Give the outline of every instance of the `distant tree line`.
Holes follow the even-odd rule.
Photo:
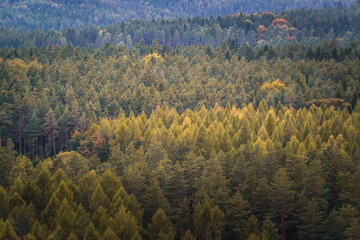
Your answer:
[[[312,0],[306,0],[300,1],[290,0],[258,0],[254,1],[250,0],[185,0],[179,1],[171,0],[161,1],[151,0],[147,1],[141,0],[118,0],[114,1],[108,0],[54,0],[48,1],[26,0],[5,0],[0,6],[0,25],[16,29],[34,29],[38,28],[50,30],[58,30],[68,28],[77,28],[92,25],[110,25],[122,21],[126,21],[134,19],[167,19],[191,16],[213,17],[222,16],[239,12],[250,13],[268,11],[282,12],[292,9],[299,9],[303,8],[316,9],[325,7],[344,6],[348,6],[355,0],[324,0],[320,1]]]
[[[214,18],[190,17],[167,20],[163,19],[151,20],[134,20],[118,22],[108,26],[90,26],[75,28],[65,28],[59,31],[45,30],[38,28],[30,31],[18,30],[2,26],[0,33],[0,47],[21,49],[27,46],[33,46],[37,47],[53,45],[65,46],[69,45],[82,47],[91,46],[98,48],[103,44],[109,43],[129,48],[143,41],[149,46],[154,40],[163,46],[169,45],[174,48],[179,45],[187,46],[201,44],[216,47],[235,38],[235,43],[238,47],[247,42],[251,47],[267,45],[285,45],[298,43],[309,45],[314,45],[333,40],[339,45],[343,46],[355,41],[360,37],[358,24],[360,20],[359,12],[360,8],[360,3],[353,3],[350,7],[344,7],[324,8],[316,10],[293,10],[277,14],[270,12],[266,12],[250,14],[238,13]]]

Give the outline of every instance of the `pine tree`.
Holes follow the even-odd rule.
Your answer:
[[[0,240],[20,240],[20,239],[17,235],[15,231],[14,231],[12,226],[10,222],[7,220],[2,228],[2,230],[0,234]]]
[[[69,204],[66,198],[64,198],[61,203],[58,210],[56,211],[55,220],[56,224],[61,226],[61,227],[66,233],[68,235],[74,230],[76,215],[74,211],[70,205]]]
[[[170,178],[167,183],[166,185],[166,189],[165,194],[170,203],[173,208],[175,208],[180,204],[183,199],[185,195],[186,187],[187,189],[186,183],[184,177],[184,170],[178,162],[173,166],[173,170],[170,174]]]
[[[290,180],[286,172],[286,169],[282,168],[277,171],[273,180],[272,186],[273,190],[273,209],[275,212],[278,221],[280,221],[282,230],[282,239],[286,239],[288,228],[288,222],[287,220],[291,211],[293,207],[292,203],[294,198],[294,193],[292,189],[293,184]]]
[[[271,113],[269,113],[268,117],[265,124],[266,129],[269,135],[270,136],[271,136],[275,128],[275,120]]]
[[[159,182],[154,177],[151,181],[150,185],[147,187],[143,202],[144,202],[144,222],[148,222],[158,209],[161,208],[165,211],[170,211],[170,206],[161,189],[159,186]]]
[[[187,229],[182,239],[183,240],[196,240],[196,237],[194,236],[193,235],[189,229]]]
[[[246,228],[247,235],[248,237],[253,234],[256,234],[254,235],[258,236],[260,235],[259,224],[257,218],[253,215],[251,215],[248,219],[247,221]]]
[[[44,223],[46,223],[49,228],[51,229],[55,229],[56,225],[55,220],[55,216],[57,211],[60,204],[60,202],[58,198],[57,198],[55,194],[53,194],[45,208],[43,212],[42,210],[41,217]]]
[[[163,209],[159,208],[156,212],[152,217],[151,223],[148,224],[148,231],[149,239],[154,240],[158,239],[167,240],[173,240],[175,236],[175,232],[172,225]]]
[[[231,233],[230,233],[233,239],[241,239],[245,237],[245,225],[247,217],[249,213],[249,207],[248,202],[244,199],[239,191],[237,191],[231,198],[230,200],[228,209],[225,216],[226,218],[226,222],[230,225]]]
[[[61,181],[57,189],[53,194],[60,202],[64,199],[66,198],[69,204],[72,205],[73,203],[73,193],[69,188],[65,181]]]
[[[272,222],[270,217],[266,217],[264,221],[263,220],[263,224],[262,228],[263,232],[266,231],[269,236],[269,239],[274,240],[278,240],[280,239],[280,235],[278,234],[278,230],[273,222]]]
[[[70,233],[70,235],[68,236],[66,240],[77,240],[78,239],[76,235],[74,233]]]
[[[140,225],[139,223],[133,215],[123,206],[121,206],[116,214],[115,214],[112,228],[120,239],[126,239],[137,240],[141,239],[140,234]]]
[[[185,197],[183,200],[175,210],[174,220],[176,229],[180,236],[181,239],[184,235],[184,233],[185,229],[189,229],[191,226],[191,216],[190,201]]]
[[[207,201],[201,206],[199,202],[198,205],[195,206],[194,211],[193,217],[194,219],[194,229],[198,239],[204,240],[208,240],[212,238],[211,226],[212,222],[212,210],[210,205]]]
[[[53,146],[53,151],[54,157],[56,154],[56,138],[58,134],[58,124],[54,113],[50,108],[49,111],[46,116],[45,119],[45,124],[43,125],[44,131],[48,134],[48,138],[49,142],[51,142]]]
[[[111,228],[107,228],[102,238],[104,240],[117,240],[119,239],[116,234]]]
[[[212,239],[221,239],[221,235],[222,231],[224,214],[223,213],[218,206],[212,208],[207,200],[202,206],[199,202],[195,207],[193,216],[194,220],[194,226],[195,232],[198,238],[202,240],[203,239],[207,240]]]
[[[84,240],[100,240],[100,234],[96,231],[94,226],[93,223],[90,223],[87,228],[84,236]]]
[[[0,219],[7,219],[7,217],[9,210],[9,201],[6,189],[1,186],[0,184]]]
[[[46,227],[42,225],[36,220],[33,224],[31,230],[31,234],[36,238],[34,239],[41,240],[45,240],[47,236],[46,237],[47,233],[45,228]]]
[[[302,223],[299,227],[300,231],[300,237],[301,235],[303,239],[319,239],[322,233],[322,229],[323,215],[321,211],[320,210],[318,203],[315,199],[311,199],[313,200],[309,201],[303,212],[300,217]]]
[[[109,206],[109,200],[105,193],[104,192],[100,184],[98,184],[95,189],[92,195],[90,202],[90,206],[89,206],[92,211],[95,211],[101,206],[107,209]]]
[[[108,170],[102,175],[100,179],[100,183],[102,187],[108,198],[109,199],[113,199],[114,196],[118,190],[122,185],[120,179],[115,176],[112,172]]]
[[[97,176],[95,171],[93,170],[91,171],[90,171],[86,174],[80,178],[79,183],[79,191],[80,189],[79,197],[79,201],[82,205],[84,208],[89,209],[89,207],[92,195],[93,195],[94,191],[98,184],[98,176]]]

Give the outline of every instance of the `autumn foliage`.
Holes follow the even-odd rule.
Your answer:
[[[279,18],[274,20],[273,21],[271,25],[273,27],[287,28],[291,28],[292,26],[288,21],[283,18]]]

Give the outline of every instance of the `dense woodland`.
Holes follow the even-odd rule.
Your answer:
[[[35,163],[25,156],[14,151],[14,144],[9,140],[0,150],[3,188],[0,185],[0,239],[18,239],[16,235],[25,239],[227,239],[280,239],[280,234],[287,239],[357,239],[360,234],[359,202],[360,101],[351,113],[345,108],[327,107],[325,101],[318,107],[296,109],[285,107],[280,103],[275,107],[269,107],[263,99],[257,109],[250,104],[237,108],[228,104],[225,108],[218,106],[209,109],[187,110],[181,114],[164,104],[154,110],[149,117],[145,114],[125,116],[123,112],[116,118],[96,118],[94,113],[87,125],[74,132],[69,143],[69,151],[58,153],[56,157],[48,158]]]
[[[354,44],[350,47],[340,48],[330,44],[308,47],[299,45],[280,48],[266,46],[254,49],[245,44],[238,49],[235,44],[224,44],[215,50],[208,47],[199,46],[171,48],[154,43],[151,47],[141,43],[130,50],[108,44],[99,49],[87,48],[60,47],[27,48],[21,51],[11,50],[1,51],[0,74],[1,82],[0,115],[0,134],[3,145],[9,137],[14,142],[16,150],[32,159],[37,155],[45,157],[66,149],[72,132],[84,125],[91,118],[93,113],[98,117],[115,118],[123,111],[128,117],[132,111],[136,116],[144,112],[148,117],[156,107],[164,103],[181,113],[188,109],[219,106],[225,107],[228,102],[237,107],[251,103],[256,109],[263,97],[268,104],[275,107],[279,102],[286,106],[295,108],[308,107],[315,103],[318,107],[323,99],[328,104],[353,110],[360,95],[360,44]],[[52,142],[56,142],[54,152]]]
[[[280,12],[292,9],[309,8],[315,9],[325,7],[331,7],[339,5],[348,6],[356,0],[304,0],[300,1],[292,0],[199,0],[183,0],[179,1],[171,0],[131,0],[54,0],[40,1],[38,0],[3,0],[0,6],[0,26],[7,26],[13,28],[22,28],[27,30],[39,28],[43,29],[56,30],[67,28],[75,28],[92,25],[110,25],[121,21],[125,21],[133,19],[152,19],[163,18],[168,19],[176,17],[197,16],[206,17],[231,14],[238,12],[250,13],[268,11]]]
[[[109,43],[130,48],[143,41],[150,46],[155,39],[162,46],[168,45],[174,48],[181,44],[187,46],[200,44],[215,47],[219,46],[223,43],[234,39],[238,47],[247,42],[251,47],[267,45],[285,45],[298,43],[309,45],[314,45],[329,41],[336,41],[338,45],[343,46],[360,39],[360,30],[359,26],[360,18],[360,3],[356,2],[349,7],[340,6],[315,10],[293,10],[277,14],[268,12],[250,14],[237,13],[230,16],[205,18],[199,17],[190,17],[167,20],[162,19],[154,20],[133,20],[126,22],[120,22],[106,27],[100,26],[88,26],[80,28],[67,28],[60,31],[51,31],[38,28],[32,31],[16,30],[2,26],[0,33],[0,47],[21,49],[28,45],[37,47],[53,45],[65,46],[69,45],[82,47],[89,46],[100,47],[102,43]]]
[[[28,239],[180,239],[278,239],[280,235],[288,239],[355,239],[360,232],[359,171],[360,120],[359,85],[360,44],[337,48],[334,42],[312,47],[301,45],[289,45],[283,48],[268,46],[253,48],[244,43],[239,49],[234,41],[223,44],[214,50],[208,46],[177,47],[161,46],[156,41],[148,47],[143,42],[130,49],[107,44],[98,49],[90,48],[57,47],[27,48],[20,50],[1,50],[0,55],[1,98],[0,199],[1,204],[0,239],[17,239],[15,235]]]
[[[360,240],[360,69],[360,2],[344,1],[250,1],[218,0],[146,1],[64,1],[7,0],[1,3],[0,12],[0,240],[52,240],[98,239],[147,240],[278,240],[282,239],[307,240]],[[288,10],[303,7],[312,9]]]

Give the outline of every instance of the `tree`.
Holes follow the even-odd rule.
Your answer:
[[[152,222],[148,224],[148,231],[149,239],[153,240],[158,239],[166,240],[170,240],[174,239],[175,235],[175,230],[174,232],[173,226],[166,215],[166,214],[163,209],[159,208],[153,216],[151,221]]]
[[[8,139],[5,147],[0,147],[0,183],[2,184],[6,183],[8,174],[10,173],[10,171],[15,163],[16,156],[16,152],[14,149],[14,144],[11,140],[10,138]]]
[[[144,202],[144,221],[147,223],[159,208],[163,209],[165,211],[170,211],[170,206],[161,189],[159,186],[159,183],[156,178],[152,178],[150,185],[147,187],[143,202]]]
[[[176,229],[180,236],[180,238],[185,237],[184,233],[185,229],[189,229],[191,226],[191,215],[190,202],[185,196],[183,200],[183,201],[179,203],[180,204],[176,207],[174,217],[173,217],[175,224]]]
[[[1,186],[0,184],[0,219],[7,219],[7,216],[9,212],[9,201],[6,189]]]
[[[9,221],[7,220],[2,228],[2,230],[0,234],[0,240],[18,240],[20,239],[17,235]]]
[[[119,239],[116,234],[111,228],[107,228],[104,234],[102,239],[105,240],[117,240]]]
[[[93,223],[90,223],[87,228],[84,236],[84,240],[100,240],[100,234],[96,231],[94,226]]]
[[[193,235],[189,229],[187,229],[182,239],[183,240],[196,240],[196,237],[194,236]]]
[[[45,240],[47,236],[46,237],[47,233],[45,228],[45,226],[41,225],[37,220],[32,224],[31,233],[34,237],[35,239],[40,240]]]
[[[278,240],[280,239],[280,235],[278,234],[278,230],[273,222],[272,222],[270,217],[265,217],[265,220],[263,222],[262,231],[267,233],[269,235],[269,239],[274,240]]]
[[[271,113],[269,113],[268,118],[267,118],[265,126],[267,131],[269,135],[270,136],[271,136],[275,128],[275,121]]]
[[[276,172],[274,177],[272,185],[273,205],[273,209],[275,212],[277,219],[280,219],[282,232],[282,239],[286,239],[288,228],[288,222],[287,220],[291,211],[292,207],[293,207],[292,202],[294,198],[294,193],[292,189],[292,182],[289,178],[286,172],[286,169],[282,168]]]
[[[70,205],[69,204],[66,198],[64,198],[61,203],[58,210],[56,211],[55,220],[56,224],[61,226],[61,227],[66,233],[68,235],[72,232],[73,232],[75,225],[76,215],[74,211]]]
[[[54,113],[51,108],[49,111],[46,115],[45,119],[45,123],[43,126],[44,131],[48,134],[48,138],[49,142],[51,142],[53,146],[53,153],[55,157],[56,155],[56,139],[58,132],[58,124]]]
[[[238,191],[231,197],[228,209],[225,216],[226,222],[230,225],[231,233],[230,233],[233,239],[241,239],[245,237],[245,224],[247,217],[249,213],[249,207],[248,202],[244,199],[239,191]]]
[[[118,210],[114,217],[114,221],[112,227],[119,238],[122,239],[138,240],[141,239],[140,234],[140,225],[139,223],[133,215],[123,206],[120,206]]]
[[[195,232],[198,238],[206,240],[215,239],[221,239],[221,235],[223,224],[223,219],[224,215],[217,205],[212,209],[207,199],[203,205],[199,203],[195,206],[193,215]]]
[[[322,227],[323,215],[319,208],[318,202],[314,199],[310,200],[312,201],[309,201],[303,212],[300,217],[302,223],[299,227],[300,231],[300,236],[301,236],[305,239],[319,239],[322,233]]]
[[[260,235],[259,224],[257,218],[253,215],[252,215],[248,218],[246,226],[247,235],[248,237],[252,235],[252,234],[256,234],[254,235],[258,236]]]
[[[107,196],[109,200],[113,199],[114,196],[118,190],[122,187],[121,180],[116,176],[109,170],[107,170],[101,177],[99,182]]]
[[[108,198],[104,192],[100,184],[98,184],[95,189],[92,195],[90,202],[90,209],[95,212],[97,208],[101,206],[107,209],[109,206],[109,200]]]
[[[193,216],[194,220],[194,226],[195,232],[198,238],[201,239],[208,240],[212,238],[211,226],[212,224],[212,210],[207,200],[202,207],[199,202],[195,207]]]

